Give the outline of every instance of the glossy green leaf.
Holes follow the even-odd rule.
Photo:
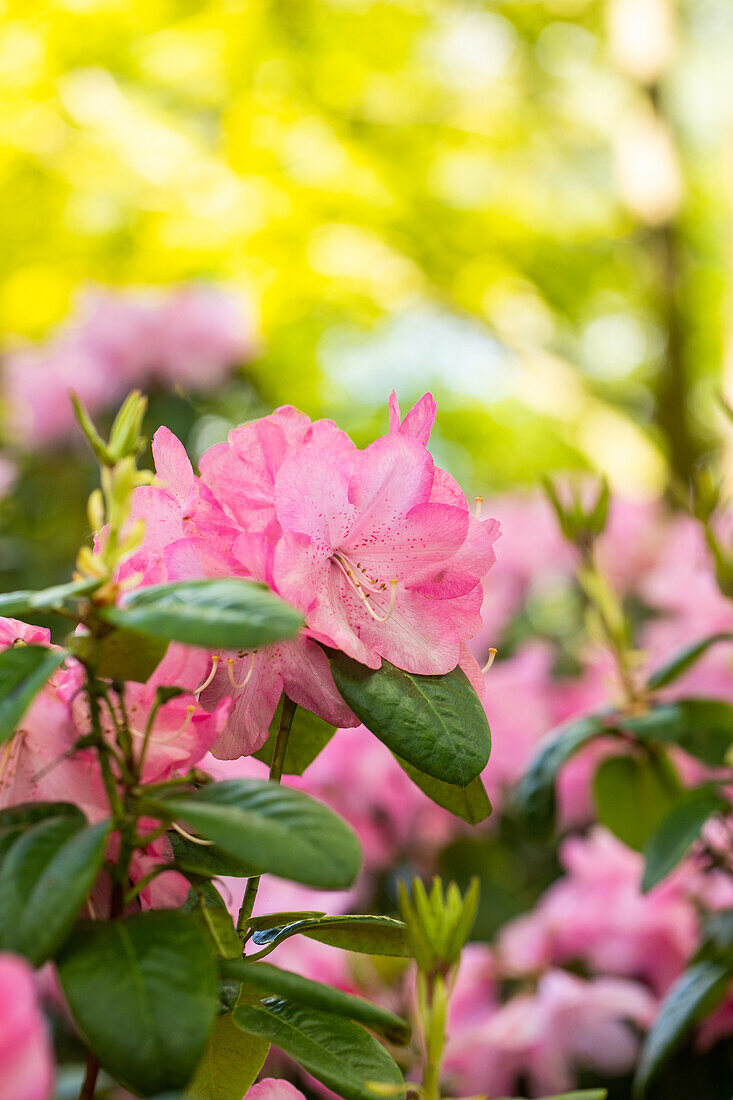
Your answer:
[[[250,917],[248,923],[249,928],[253,931],[258,931],[281,928],[301,920],[325,916],[323,911],[283,911]]]
[[[226,978],[239,981],[261,994],[274,994],[296,1003],[308,1005],[321,1011],[351,1019],[385,1035],[388,1040],[403,1045],[409,1042],[410,1028],[406,1021],[362,998],[353,996],[327,985],[304,978],[299,975],[263,962],[250,962],[240,959],[220,963],[220,973]]]
[[[20,803],[0,810],[0,831],[18,826],[28,826],[49,817],[72,817],[83,824],[86,820],[81,810],[75,804],[62,802],[29,802],[27,803]]]
[[[211,883],[201,883],[191,890],[187,899],[182,908],[183,912],[191,913],[210,939],[216,954],[225,959],[236,959],[242,956],[242,945],[231,916],[221,895]]]
[[[255,1081],[265,1061],[270,1045],[269,1041],[249,1034],[236,1027],[230,1013],[217,1018],[210,1034],[204,1055],[186,1092],[186,1100],[241,1100]]]
[[[0,652],[0,744],[12,737],[34,698],[65,658],[65,650],[54,650],[39,646],[20,645]]]
[[[674,744],[711,766],[722,766],[726,761],[726,757],[733,744],[733,706],[723,700],[690,698],[670,703],[661,704],[642,714],[624,718],[622,728],[645,741]]]
[[[380,1095],[379,1086],[397,1086],[396,1098],[405,1096],[402,1076],[395,1062],[377,1040],[352,1021],[321,1012],[313,1008],[273,998],[267,1005],[241,1005],[234,1010],[233,1018],[236,1025],[249,1033],[269,1040],[296,1061],[309,1073],[346,1100],[375,1100]]]
[[[719,632],[702,639],[695,643],[683,649],[670,660],[660,667],[649,677],[648,684],[650,689],[655,690],[668,685],[688,670],[713,646],[721,642],[728,642],[733,641],[733,633],[727,632]]]
[[[104,857],[110,822],[88,826],[83,818],[68,815],[43,819],[17,833],[12,843],[3,852],[0,868],[0,949],[25,955],[36,967],[52,956],[67,936],[95,880]]]
[[[291,936],[301,934],[328,945],[359,953],[388,956],[409,957],[411,953],[407,940],[405,927],[402,922],[389,917],[349,915],[328,916],[306,918],[281,927],[257,930],[251,938],[257,946],[274,948]]]
[[[182,822],[235,858],[252,864],[257,873],[269,872],[308,885],[325,889],[340,889],[351,885],[360,867],[360,851],[357,838],[349,826],[330,810],[304,793],[267,781],[235,779],[209,785],[183,798],[172,798],[144,804],[153,814],[164,813]]]
[[[169,643],[165,640],[148,636],[135,631],[116,628],[101,637],[94,638],[89,635],[72,635],[67,641],[69,651],[79,659],[92,666],[97,675],[102,678],[146,683],[166,654]]]
[[[54,586],[39,591],[27,590],[0,594],[0,615],[18,618],[39,613],[59,610],[70,600],[81,598],[94,592],[103,583],[98,579],[86,579]]]
[[[417,786],[435,803],[471,825],[475,825],[485,820],[491,813],[492,808],[482,780],[479,776],[465,787],[457,786],[425,774],[398,756],[394,756],[398,763]]]
[[[218,1002],[218,975],[206,936],[188,915],[172,911],[146,912],[111,922],[82,922],[73,933],[58,959],[60,980],[74,1018],[88,1044],[103,1066],[123,1085],[145,1096],[187,1086],[203,1054],[216,1015]]]
[[[545,737],[538,753],[533,760],[517,788],[514,801],[516,809],[534,832],[545,833],[552,827],[555,810],[555,785],[558,773],[563,765],[577,752],[593,739],[607,732],[605,724],[600,715],[591,715],[572,722],[552,731]]]
[[[644,847],[645,867],[641,888],[645,893],[663,880],[685,856],[690,847],[699,836],[703,826],[714,813],[730,813],[730,802],[715,791],[708,788],[702,788],[685,795],[662,820],[648,838]]]
[[[443,676],[421,676],[406,672],[383,660],[380,669],[372,670],[341,654],[331,654],[331,664],[336,685],[349,706],[364,724],[394,753],[422,772],[443,782],[465,787],[481,773],[488,762],[491,744],[489,724],[481,702],[461,669],[457,668]]]
[[[130,594],[122,605],[105,609],[103,617],[118,626],[158,638],[200,646],[215,650],[246,650],[295,635],[303,624],[302,616],[263,585],[236,578],[220,578],[210,580],[188,581],[157,585],[139,589]]]
[[[336,728],[314,714],[299,706],[295,712],[288,740],[284,761],[283,774],[302,775],[308,766],[313,762],[335,734]],[[259,760],[271,766],[277,730],[278,732],[282,711],[282,697],[269,726],[269,736],[263,747],[253,754]]]
[[[723,999],[733,976],[733,957],[728,959],[704,960],[695,963],[678,978],[664,999],[653,1026],[643,1045],[634,1083],[635,1093],[642,1096],[651,1081],[673,1053],[682,1043],[694,1025],[706,1017]]]
[[[641,851],[652,833],[676,804],[683,791],[674,770],[666,757],[660,755],[654,761],[629,755],[611,757],[603,761],[595,774],[593,789],[599,820],[628,846]]]
[[[244,863],[225,852],[215,845],[202,845],[186,839],[174,830],[169,830],[167,836],[173,850],[176,867],[182,874],[196,878],[237,877],[248,877],[258,873],[253,865]]]

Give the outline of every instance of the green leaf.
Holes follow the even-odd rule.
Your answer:
[[[23,617],[41,612],[59,611],[68,600],[77,599],[93,593],[103,583],[98,579],[87,579],[79,581],[71,582],[36,591],[26,590],[0,594],[0,616]]]
[[[4,853],[0,867],[0,949],[25,955],[36,967],[52,956],[65,939],[93,884],[103,860],[110,827],[109,822],[88,826],[83,818],[68,815],[44,819],[20,831]]]
[[[12,737],[33,699],[67,655],[65,650],[54,650],[39,646],[19,645],[0,652],[0,744]]]
[[[325,916],[323,911],[283,911],[274,913],[255,916],[251,916],[248,921],[249,928],[253,931],[260,931],[281,928],[301,920]]]
[[[380,1095],[379,1086],[397,1086],[396,1097],[404,1097],[404,1087],[401,1073],[395,1062],[377,1040],[352,1021],[330,1015],[309,1007],[274,999],[269,1005],[240,1005],[234,1010],[233,1018],[236,1025],[249,1033],[268,1039],[297,1062],[309,1073],[346,1100],[375,1100]]]
[[[110,922],[84,922],[77,926],[58,959],[59,976],[75,1021],[98,1060],[122,1085],[146,1096],[187,1085],[202,1056],[218,1009],[218,976],[206,937],[191,918],[174,910],[143,913]]]
[[[705,654],[710,647],[724,641],[728,642],[733,641],[733,633],[727,632],[720,632],[709,636],[683,649],[668,662],[659,668],[649,677],[648,684],[649,689],[655,690],[668,685],[680,676],[696,663],[699,658]]]
[[[677,745],[685,751],[713,767],[725,765],[728,752],[733,744],[733,706],[721,700],[691,698],[659,705],[642,714],[624,718],[620,723],[622,729],[645,741]]]
[[[679,800],[682,790],[673,768],[666,757],[660,755],[655,761],[626,755],[612,757],[603,761],[595,774],[594,793],[599,820],[628,846],[641,851],[652,833]]]
[[[482,780],[479,776],[465,787],[454,785],[424,774],[406,761],[395,755],[395,759],[416,785],[435,803],[471,825],[475,825],[485,820],[490,815],[492,808]]]
[[[642,1095],[651,1081],[676,1049],[680,1046],[692,1027],[706,1017],[723,1000],[733,974],[733,958],[716,960],[703,960],[695,963],[681,975],[664,998],[658,1015],[644,1043],[634,1083],[635,1095]]]
[[[255,1081],[263,1065],[270,1047],[269,1041],[250,1035],[235,1026],[230,1013],[216,1018],[204,1055],[186,1092],[187,1100],[241,1100]]]
[[[647,892],[665,878],[683,858],[694,841],[699,837],[702,827],[714,813],[730,813],[730,803],[713,789],[700,788],[685,795],[662,820],[648,838],[644,848],[646,862],[642,883],[642,891]]]
[[[353,996],[327,985],[304,978],[299,975],[262,962],[250,962],[241,959],[234,961],[225,961],[219,967],[223,977],[238,981],[260,993],[273,994],[316,1009],[357,1021],[385,1035],[388,1040],[401,1045],[408,1043],[410,1038],[410,1027],[405,1020],[362,998]]]
[[[170,815],[172,819],[182,821],[235,858],[251,864],[257,873],[270,873],[322,889],[340,889],[351,885],[360,867],[360,852],[358,840],[350,827],[329,809],[302,792],[268,781],[237,779],[211,784],[185,797],[146,802],[145,807],[154,814]]]
[[[191,890],[185,903],[181,908],[183,912],[191,913],[204,931],[208,935],[217,954],[225,959],[242,958],[242,944],[233,923],[232,918],[221,895],[211,883],[201,883]]]
[[[79,659],[92,666],[100,678],[146,683],[166,654],[169,642],[161,639],[150,637],[135,631],[114,628],[101,637],[94,638],[89,635],[72,635],[67,641],[69,651]]]
[[[336,728],[314,714],[299,706],[295,712],[287,744],[282,774],[302,775],[325,747],[336,732]],[[270,725],[268,740],[253,756],[270,766],[272,761],[276,736],[280,723],[282,711],[282,696]]]
[[[268,946],[272,949],[293,935],[302,934],[312,939],[344,950],[373,955],[407,957],[411,956],[404,923],[389,917],[350,915],[327,916],[306,918],[282,927],[256,930],[252,938],[256,946]]]
[[[372,670],[341,654],[329,653],[336,685],[349,706],[364,724],[394,753],[422,772],[446,783],[465,787],[481,773],[488,762],[491,744],[489,724],[481,702],[461,669],[457,668],[443,676],[420,676],[401,670],[383,659],[380,669]]]
[[[86,820],[81,810],[75,804],[62,802],[31,802],[17,804],[0,810],[0,831],[19,826],[28,826],[49,817],[71,817],[84,824]]]
[[[515,796],[515,807],[533,831],[544,834],[551,829],[555,811],[555,784],[559,770],[571,757],[593,739],[608,732],[601,715],[590,715],[552,731],[543,739],[543,743],[517,788]]]
[[[220,578],[157,585],[139,589],[130,594],[120,606],[107,608],[101,613],[106,620],[118,626],[154,637],[219,650],[247,650],[297,634],[303,622],[301,615],[263,585],[236,578]]]
[[[186,839],[174,830],[169,830],[167,836],[173,850],[176,867],[182,874],[198,878],[233,877],[249,877],[258,873],[255,867],[236,859],[215,845],[201,845]]]

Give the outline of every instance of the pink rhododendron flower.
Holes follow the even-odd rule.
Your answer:
[[[24,959],[4,952],[0,957],[0,1096],[5,1100],[52,1100],[54,1070],[52,1049],[47,1026],[38,1002],[33,971]]]
[[[232,516],[226,514],[208,486],[195,474],[180,442],[166,429],[158,429],[153,446],[157,477],[152,485],[136,490],[132,518],[146,521],[144,544],[128,559],[120,573],[120,579],[142,578],[143,583],[230,576],[268,582],[271,578],[272,542],[263,534],[247,533]],[[267,739],[270,723],[284,689],[295,702],[335,725],[357,725],[357,721],[337,691],[325,653],[303,632],[298,637],[262,647],[251,653],[225,655],[220,667],[216,667],[222,655],[215,655],[213,669],[201,676],[202,700],[208,710],[218,706],[226,696],[234,699],[232,715],[217,743],[215,754],[228,759],[255,752]]]
[[[360,451],[347,454],[331,452],[311,443],[284,461],[275,480],[276,517],[283,534],[274,551],[273,578],[278,591],[306,613],[308,627],[315,637],[336,647],[370,667],[379,667],[382,657],[414,673],[446,673],[456,666],[462,656],[460,644],[480,629],[480,580],[494,562],[493,542],[499,533],[495,521],[480,522],[471,516],[464,496],[461,501],[436,468],[425,446],[409,434],[393,432]]]

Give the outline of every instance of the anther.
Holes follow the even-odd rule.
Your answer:
[[[484,498],[481,496],[476,496],[475,499],[474,516],[480,519],[483,502]]]

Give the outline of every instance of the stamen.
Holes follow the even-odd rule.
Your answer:
[[[192,704],[187,707],[186,716],[181,726],[177,729],[164,736],[155,736],[154,732],[151,732],[150,739],[156,745],[162,745],[174,741],[184,733],[192,722],[193,716],[197,708]],[[131,736],[139,738],[144,738],[145,734],[139,730],[131,729]]]
[[[197,696],[211,683],[217,671],[221,656],[216,654],[212,656],[212,668],[207,676],[199,685],[195,690],[193,694]]]
[[[390,580],[391,589],[389,606],[386,614],[382,616],[375,612],[372,607],[367,601],[367,596],[364,597],[365,602],[365,606],[369,613],[375,621],[384,623],[390,618],[394,610],[396,601],[396,591],[397,579],[394,578]]]
[[[497,654],[497,649],[492,647],[488,651],[489,653],[488,658],[485,664],[481,669],[482,674],[487,673],[493,665],[495,658]]]
[[[229,680],[235,692],[239,692],[245,688],[251,678],[257,653],[256,650],[251,653],[249,667],[247,673],[243,681],[240,684],[235,681],[233,673],[234,658],[227,658],[227,672]]]
[[[476,496],[475,499],[474,516],[479,519],[480,519],[484,497],[480,496]]]
[[[215,842],[194,836],[188,832],[181,826],[177,823],[173,822],[171,827],[185,839],[195,844],[202,846],[212,846]]]
[[[332,559],[341,569],[357,595],[362,601],[368,612],[375,621],[386,622],[393,613],[396,601],[396,591],[397,579],[393,578],[390,582],[391,589],[389,606],[385,615],[380,615],[374,610],[369,601],[371,595],[379,594],[386,589],[386,585],[382,584],[378,587],[374,587],[369,591],[365,591],[365,585],[354,574],[351,568],[346,563],[339,554],[334,554]],[[376,586],[380,583],[375,579],[370,579],[370,583]]]

